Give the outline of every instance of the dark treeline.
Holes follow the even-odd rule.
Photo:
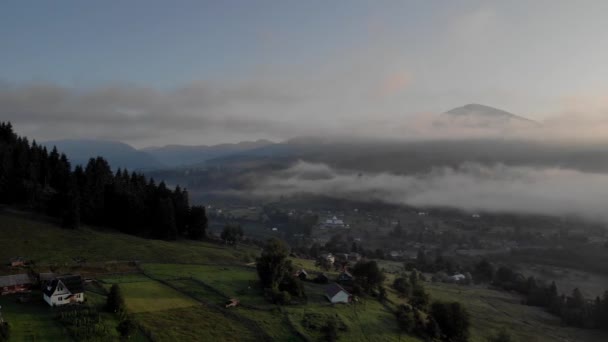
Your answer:
[[[524,304],[543,307],[555,315],[560,316],[564,324],[585,328],[608,329],[608,291],[605,292],[602,298],[598,297],[593,300],[586,299],[578,288],[574,289],[570,295],[559,294],[555,282],[547,284],[538,281],[533,277],[526,277],[505,266],[501,266],[497,268],[486,260],[482,260],[475,267],[473,274],[477,280],[490,282],[495,286],[522,294],[525,298]]]
[[[68,158],[53,148],[50,152],[43,146],[15,134],[11,124],[1,122],[0,127],[0,203],[37,211],[61,219],[65,228],[78,228],[81,221],[88,224],[111,227],[126,233],[152,238],[173,240],[180,236],[195,239],[204,238],[207,225],[206,208],[199,206],[190,206],[187,191],[178,187],[169,190],[163,181],[157,184],[154,180],[137,173],[119,169],[113,173],[107,161],[100,157],[90,159],[86,166],[77,166],[72,169]]]

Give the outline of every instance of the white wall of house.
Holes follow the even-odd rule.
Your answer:
[[[51,306],[59,306],[68,304],[76,302],[80,303],[84,301],[84,293],[80,293],[73,295],[69,294],[57,295],[55,295],[55,294],[50,297],[45,294],[44,295],[44,300]]]
[[[331,303],[348,303],[349,297],[348,293],[344,292],[345,291],[340,291],[332,297],[330,298],[329,299]]]

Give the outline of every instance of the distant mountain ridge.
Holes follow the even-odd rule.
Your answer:
[[[237,143],[230,143],[214,145],[199,145],[195,146],[183,145],[168,145],[161,147],[150,147],[142,149],[141,151],[147,153],[164,164],[170,167],[176,167],[200,164],[211,159],[224,157],[233,154],[240,154],[245,153],[269,146],[275,145],[275,143],[268,140],[260,139],[253,141],[245,141]]]
[[[89,159],[99,156],[104,157],[114,169],[121,168],[125,168],[129,170],[147,170],[160,169],[166,166],[147,153],[140,151],[125,143],[114,141],[86,139],[66,139],[62,140],[47,141],[42,143],[48,149],[52,149],[54,145],[68,157],[72,166],[81,165],[86,165]]]

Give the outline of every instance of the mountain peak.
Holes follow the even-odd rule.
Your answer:
[[[511,113],[504,110],[481,104],[472,103],[449,110],[445,114],[454,118],[465,118],[469,120],[481,120],[485,126],[491,121],[495,123],[523,122],[537,124],[535,121]]]

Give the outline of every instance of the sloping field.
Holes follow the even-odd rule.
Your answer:
[[[455,284],[437,284],[427,283],[426,286],[433,299],[448,301],[458,301],[464,304],[471,315],[472,320],[471,341],[486,341],[487,337],[502,328],[507,328],[511,333],[516,341],[551,342],[581,341],[595,342],[606,341],[607,335],[595,330],[587,330],[565,327],[560,324],[560,319],[546,312],[541,308],[527,306],[520,304],[521,297],[505,292],[479,287],[453,285]]]
[[[85,227],[75,231],[61,228],[54,224],[42,221],[38,221],[17,215],[5,213],[0,213],[0,226],[2,230],[0,237],[0,260],[7,260],[16,256],[21,256],[27,259],[33,259],[38,264],[45,264],[54,263],[58,264],[73,263],[73,258],[83,258],[89,261],[132,260],[155,262],[178,262],[200,263],[221,261],[225,263],[238,262],[246,255],[254,251],[243,246],[237,250],[204,242],[186,241],[170,242],[166,241],[145,239],[116,232],[95,230]]]

